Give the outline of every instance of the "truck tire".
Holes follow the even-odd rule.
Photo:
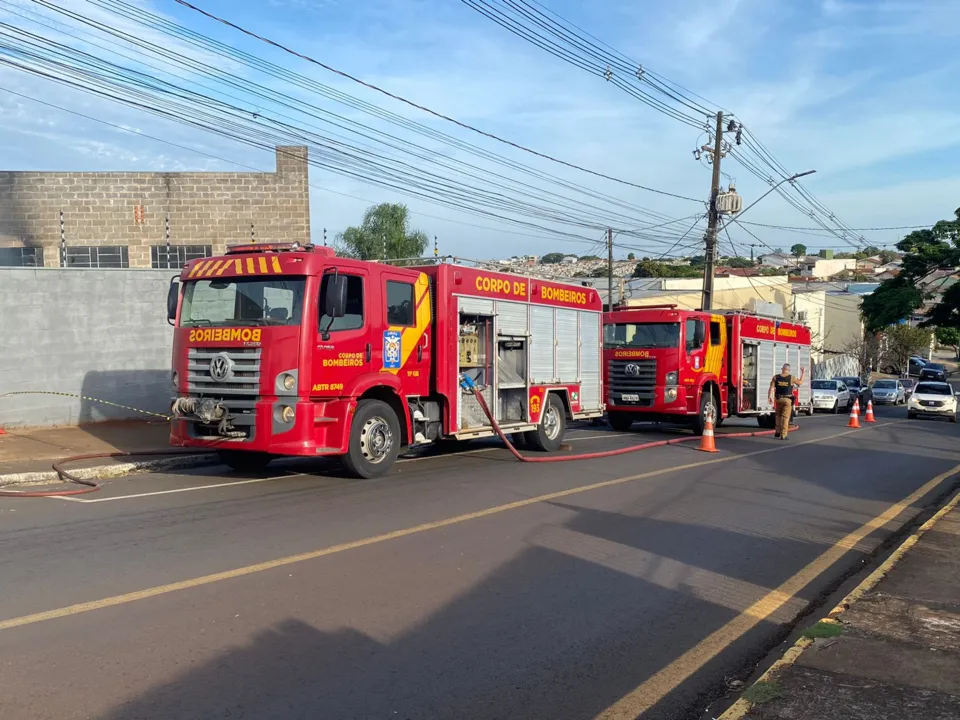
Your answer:
[[[382,476],[392,467],[399,453],[401,438],[399,421],[395,412],[387,403],[379,400],[367,399],[359,402],[351,425],[348,452],[341,458],[349,473],[355,477],[366,479]]]
[[[608,423],[613,430],[620,432],[625,432],[630,429],[634,421],[632,414],[624,412],[611,411],[613,412],[608,412]]]
[[[544,452],[553,452],[559,449],[565,435],[566,415],[564,405],[556,393],[549,393],[540,422],[536,430],[524,433],[527,445],[533,449]]]
[[[706,420],[709,406],[713,408],[713,424],[715,429],[717,427],[718,407],[712,392],[702,392],[701,397],[700,406],[698,414],[693,419],[693,430],[695,435],[702,435],[706,426]]]
[[[219,450],[218,454],[220,462],[235,470],[243,472],[254,472],[264,469],[274,457],[268,453],[262,452],[235,450]]]
[[[767,429],[776,429],[776,418],[773,413],[759,415],[757,417],[757,421],[760,428]]]

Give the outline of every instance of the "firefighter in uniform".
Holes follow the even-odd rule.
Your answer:
[[[794,387],[801,385],[804,375],[804,367],[798,379],[791,375],[791,369],[789,364],[784,364],[780,373],[772,378],[768,392],[769,401],[773,403],[775,394],[776,400],[775,408],[776,418],[776,424],[775,437],[782,439],[787,439],[792,408]]]

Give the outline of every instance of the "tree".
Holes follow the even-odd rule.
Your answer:
[[[361,226],[351,226],[337,236],[335,247],[338,254],[362,260],[400,259],[421,257],[428,243],[428,236],[422,231],[409,229],[409,212],[406,205],[398,203],[383,203],[366,209]]]
[[[636,266],[633,273],[633,277],[642,278],[689,278],[702,276],[702,270],[691,266],[682,266],[668,265],[654,261],[641,261]]]
[[[755,267],[756,263],[747,258],[737,256],[725,260],[724,264],[729,267],[734,268],[750,268]]]
[[[887,264],[897,259],[898,257],[897,253],[889,250],[884,250],[879,253],[880,260],[883,264]]]
[[[793,245],[790,249],[790,253],[798,260],[803,257],[807,254],[807,248],[803,243],[798,243]]]
[[[579,261],[585,262],[586,261],[597,261],[602,259],[598,256],[594,255],[588,255],[579,257]]]
[[[627,254],[627,260],[635,260],[636,258],[635,253],[631,252]]]
[[[871,372],[876,363],[879,345],[877,335],[873,333],[861,333],[860,336],[847,342],[842,348],[844,354],[854,359],[858,368],[858,376],[862,379],[869,378]]]
[[[935,332],[935,336],[938,343],[953,348],[956,357],[960,360],[960,329],[953,327],[938,327]]]
[[[541,264],[557,264],[561,262],[565,256],[563,253],[548,253],[543,255],[540,260]]]
[[[884,364],[892,366],[898,374],[903,372],[908,366],[909,358],[926,351],[930,348],[931,331],[917,327],[912,327],[906,324],[900,324],[889,327],[884,334],[886,341],[886,349],[884,355]]]
[[[929,298],[921,289],[923,280],[934,270],[954,270],[960,263],[960,209],[956,209],[954,220],[941,220],[928,229],[915,230],[904,237],[897,245],[897,249],[903,254],[901,272],[896,277],[884,281],[875,292],[863,299],[862,314],[868,328],[878,329],[905,319]],[[955,284],[946,290],[930,310],[923,327],[955,327],[960,329],[960,288]]]

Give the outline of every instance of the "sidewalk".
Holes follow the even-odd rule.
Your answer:
[[[0,484],[26,484],[57,479],[51,468],[53,462],[72,456],[91,453],[130,452],[169,448],[169,425],[166,421],[154,422],[125,421],[100,423],[74,427],[31,429],[8,429],[0,437]],[[121,459],[100,459],[72,464],[70,469],[108,466],[117,469],[130,468],[130,461]],[[167,458],[166,463],[176,462],[174,458]],[[149,460],[148,456],[137,461]]]
[[[955,720],[960,717],[960,510],[958,494],[953,501],[911,538],[825,619],[808,629],[805,636],[725,713],[719,720],[902,720],[909,717],[927,720]]]

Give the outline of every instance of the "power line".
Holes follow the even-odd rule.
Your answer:
[[[653,193],[693,202],[701,203],[701,200],[648,187],[583,167],[522,145],[476,127],[434,110],[363,80],[311,57],[200,8],[184,0],[174,0],[179,4],[246,35],[320,67],[339,76],[438,118],[480,135],[541,158],[591,175]]]

